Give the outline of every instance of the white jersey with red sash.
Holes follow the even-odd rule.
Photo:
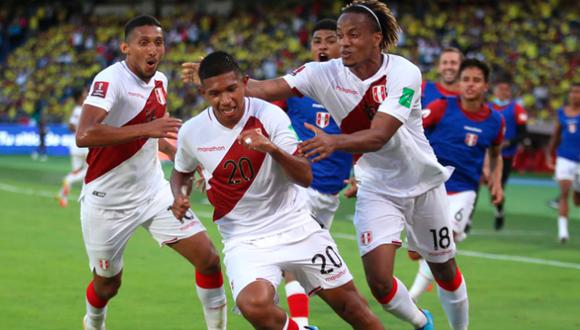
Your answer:
[[[243,118],[231,129],[221,125],[214,115],[212,108],[208,108],[184,124],[179,132],[178,145],[175,161],[175,170],[184,173],[193,172],[198,165],[202,164],[208,190],[208,199],[214,207],[214,218],[224,241],[265,237],[302,225],[309,221],[314,221],[310,217],[299,189],[287,176],[280,165],[267,154],[249,149],[236,140],[243,130],[258,129],[276,145],[283,150],[291,154],[296,151],[298,142],[287,115],[277,106],[255,98],[245,98],[245,106]]]
[[[166,183],[157,155],[158,151],[158,139],[141,138],[127,143],[103,147],[91,147],[87,159],[89,165],[80,198],[93,205],[109,208],[117,209],[133,207],[150,198]],[[164,116],[166,112],[166,99],[167,79],[164,74],[157,71],[147,84],[131,71],[123,61],[114,64],[100,72],[94,79],[88,96],[83,104],[93,106],[103,109],[108,112],[102,123],[109,126],[118,127],[145,123]]]

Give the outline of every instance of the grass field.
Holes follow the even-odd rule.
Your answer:
[[[547,208],[544,201],[557,195],[555,186],[524,182],[507,186],[506,228],[498,234],[492,230],[493,214],[486,194],[482,194],[474,218],[473,234],[459,246],[458,261],[468,282],[471,312],[471,329],[580,329],[580,210],[572,208],[570,222],[571,242],[562,246],[556,239],[556,211]],[[70,166],[67,158],[52,158],[45,162],[32,161],[29,157],[0,156],[0,224],[2,229],[0,243],[0,329],[80,329],[84,306],[84,291],[91,277],[81,235],[78,203],[72,200],[68,208],[60,208],[54,198],[62,177]],[[129,243],[125,256],[124,282],[119,295],[110,302],[107,329],[204,329],[201,308],[195,295],[192,268],[169,248],[160,249],[144,230],[139,230]],[[341,206],[332,229],[333,234],[358,286],[388,329],[411,329],[407,325],[383,311],[372,298],[366,285],[352,227],[353,201],[347,200]],[[311,322],[324,330],[349,328],[318,298],[312,298]],[[433,312],[437,329],[449,329],[446,319],[434,291],[423,295],[419,305]],[[203,195],[194,195],[193,209],[203,220],[215,243],[221,247],[215,225],[210,222],[211,207],[203,202]],[[405,250],[401,248],[397,262],[396,275],[410,287],[418,265],[407,259]],[[229,313],[229,329],[250,329],[249,324],[240,316]],[[78,196],[79,189],[76,185],[72,194]]]

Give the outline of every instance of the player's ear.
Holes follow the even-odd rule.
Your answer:
[[[124,42],[121,42],[120,47],[121,52],[125,55],[128,55],[129,50],[129,46],[127,42],[126,41],[122,41]]]
[[[373,35],[373,44],[380,49],[381,47],[381,43],[383,39],[382,33],[380,32],[375,32]]]
[[[244,75],[242,78],[242,82],[244,86],[245,87],[246,87],[250,78],[249,75]]]

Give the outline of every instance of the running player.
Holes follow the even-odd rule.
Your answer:
[[[498,111],[491,111],[489,107],[484,101],[487,90],[490,71],[486,64],[476,59],[467,59],[462,64],[459,71],[460,77],[459,81],[460,93],[458,98],[445,98],[437,100],[425,107],[430,110],[423,118],[423,124],[426,129],[431,129],[429,140],[440,163],[447,166],[453,166],[455,170],[450,178],[445,184],[448,196],[450,209],[449,215],[453,224],[453,232],[456,242],[462,241],[466,236],[465,229],[474,208],[485,156],[488,155],[490,172],[488,184],[492,197],[492,202],[497,205],[503,198],[503,191],[501,182],[502,170],[501,148],[504,134],[504,119]],[[433,277],[426,262],[422,259],[419,266],[419,271],[410,290],[411,297],[416,301],[419,297],[430,285]]]
[[[84,329],[104,329],[108,301],[116,295],[121,285],[124,249],[133,232],[140,226],[146,229],[160,245],[168,245],[194,265],[198,296],[202,303],[208,329],[225,329],[227,310],[219,256],[198,218],[188,209],[186,217],[179,222],[168,208],[172,203],[170,184],[164,178],[157,154],[158,149],[174,159],[175,148],[163,138],[176,138],[181,121],[167,116],[166,105],[167,77],[156,70],[165,52],[162,28],[158,20],[150,16],[138,16],[129,21],[125,27],[125,38],[121,45],[121,50],[126,56],[126,60],[114,64],[100,72],[94,79],[89,95],[85,101],[76,137],[78,147],[89,147],[88,166],[80,199],[82,232],[93,278],[86,291],[86,312],[83,321]]]
[[[436,82],[424,80],[422,86],[421,103],[424,107],[434,101],[443,97],[457,96],[459,93],[458,74],[460,65],[463,60],[463,54],[459,49],[452,47],[448,47],[443,50],[439,57],[437,64],[438,81]]]
[[[416,328],[432,327],[431,317],[417,308],[411,299],[404,284],[393,276],[395,254],[401,243],[400,232],[406,227],[410,248],[420,253],[429,263],[440,289],[440,299],[453,329],[465,329],[468,325],[468,299],[465,281],[455,261],[455,245],[451,232],[444,181],[450,176],[450,172],[439,164],[423,132],[421,120],[421,75],[419,69],[405,58],[382,52],[396,44],[400,29],[389,7],[376,0],[356,0],[343,9],[338,21],[338,35],[342,58],[325,62],[310,62],[284,77],[265,81],[249,80],[248,95],[268,100],[275,100],[297,95],[306,95],[319,101],[330,113],[344,134],[330,135],[308,123],[304,125],[316,133],[314,138],[303,143],[301,149],[309,157],[314,156],[313,161],[322,160],[337,150],[364,154],[355,165],[355,173],[359,186],[355,217],[359,248],[369,285],[373,294],[385,310],[410,323]],[[196,65],[186,64],[183,76],[194,82]]]
[[[80,148],[76,146],[76,143],[72,143],[69,148],[71,160],[72,170],[62,179],[62,186],[58,194],[59,204],[62,208],[68,206],[68,197],[71,186],[73,183],[82,181],[87,171],[86,157],[88,153],[88,148]],[[87,91],[86,88],[74,90],[73,97],[75,102],[75,106],[69,120],[68,127],[71,132],[76,133],[82,109],[82,105],[87,95]]]
[[[183,218],[189,208],[188,192],[191,188],[191,179],[198,165],[203,167],[209,201],[214,207],[214,219],[223,238],[226,268],[236,305],[247,320],[257,329],[299,329],[298,325],[275,303],[276,291],[284,271],[292,273],[311,295],[316,293],[355,329],[384,329],[355,287],[350,273],[328,231],[323,229],[311,216],[297,185],[308,187],[312,180],[312,172],[307,159],[297,154],[298,143],[289,119],[280,108],[259,99],[245,97],[247,79],[242,73],[236,60],[226,52],[214,52],[203,59],[199,67],[200,91],[210,107],[186,123],[179,132],[177,156],[171,182],[174,199],[172,210],[178,219]]]
[[[568,225],[568,216],[569,210],[568,199],[570,194],[571,186],[574,186],[574,201],[575,205],[580,205],[580,192],[580,184],[578,181],[580,177],[579,173],[580,169],[580,83],[574,83],[568,95],[568,105],[561,108],[557,111],[557,120],[555,124],[554,132],[550,141],[546,156],[548,166],[554,168],[554,163],[552,155],[556,154],[555,177],[559,184],[560,192],[558,226],[558,239],[563,243],[567,242],[569,238]]]
[[[506,76],[496,80],[493,89],[493,100],[489,103],[489,107],[493,110],[497,111],[502,114],[505,120],[506,126],[505,138],[502,147],[503,170],[501,180],[502,188],[504,188],[512,169],[513,161],[517,151],[518,146],[525,136],[527,131],[526,126],[528,116],[524,108],[517,103],[512,98],[512,83],[510,77]],[[502,230],[505,220],[504,211],[505,199],[496,205],[495,230]]]

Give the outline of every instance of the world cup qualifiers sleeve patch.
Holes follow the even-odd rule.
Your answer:
[[[403,88],[402,94],[399,100],[399,104],[405,107],[410,109],[412,100],[415,92],[413,89],[405,87],[406,88]]]
[[[94,96],[104,98],[106,97],[107,92],[109,84],[109,82],[108,82],[99,81],[95,82],[93,86],[93,90],[91,94],[91,96]]]

